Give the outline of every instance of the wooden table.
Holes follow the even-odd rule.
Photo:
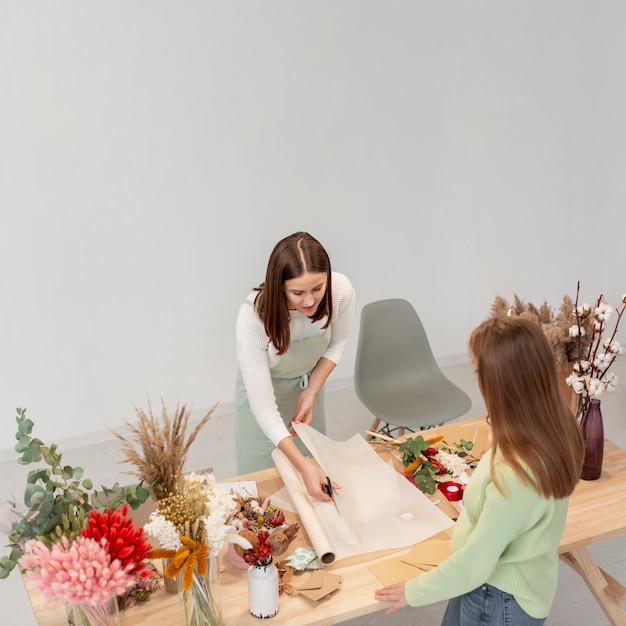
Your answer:
[[[600,569],[586,548],[591,544],[626,534],[626,451],[606,440],[602,477],[596,481],[581,481],[571,498],[566,526],[559,548],[560,557],[582,577],[612,624],[626,626],[626,614],[622,607],[626,600],[626,589],[618,582]],[[301,596],[281,595],[279,614],[267,621],[271,624],[330,625],[382,610],[386,606],[374,600],[374,590],[382,585],[366,566],[376,560],[364,558],[360,563],[347,565],[333,564],[327,567],[329,571],[342,577],[342,587],[330,598],[314,603]],[[230,565],[225,556],[220,556],[221,592],[224,622],[226,626],[260,625],[260,621],[248,613],[246,572]],[[167,594],[162,588],[154,592],[148,603],[121,613],[121,626],[177,626],[179,622],[178,596]],[[42,596],[27,583],[27,587],[40,626],[61,626],[65,624],[63,608],[51,605],[43,611],[40,607]],[[260,495],[272,494],[283,484],[275,468],[233,479],[238,480],[256,480]],[[481,418],[458,423],[471,426],[485,424]],[[300,542],[307,542],[302,529]],[[450,536],[450,531],[446,531],[437,537]],[[449,507],[448,513],[454,516],[454,509]]]

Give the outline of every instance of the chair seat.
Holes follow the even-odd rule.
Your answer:
[[[471,408],[471,399],[466,393],[446,377],[437,365],[420,319],[412,305],[406,300],[397,298],[372,302],[362,308],[355,371],[355,390],[360,400],[376,418],[371,430],[376,430],[381,421],[403,429],[415,430],[429,426],[443,423],[461,416]]]
[[[367,408],[380,420],[394,425],[407,428],[412,430],[445,422],[465,414],[471,408],[471,401],[465,393],[453,384],[446,380],[432,387],[419,387],[411,382],[389,385],[377,390],[371,389],[372,393],[364,392],[367,402]],[[445,402],[442,401],[442,394],[445,394]]]

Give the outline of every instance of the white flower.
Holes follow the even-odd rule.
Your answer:
[[[240,506],[234,496],[222,490],[216,490],[210,500],[210,513],[202,518],[207,538],[207,547],[214,553],[218,553],[221,549],[228,534],[237,532],[232,524],[227,523]]]
[[[450,478],[455,479],[460,476],[462,472],[469,468],[469,467],[462,458],[457,455],[443,451],[439,451],[435,458],[438,461],[445,467],[450,476],[446,476],[444,480],[449,480]]]
[[[617,384],[619,380],[617,374],[610,372],[606,375],[606,379],[604,381],[605,391],[608,393],[614,392]]]
[[[584,336],[585,334],[585,329],[582,327],[578,325],[572,325],[569,329],[569,335],[572,337]]]
[[[596,319],[602,322],[605,322],[609,320],[613,311],[613,309],[609,304],[605,302],[601,302],[595,310],[594,315]]]
[[[584,378],[576,375],[575,373],[571,373],[566,379],[566,383],[571,386],[574,392],[579,395],[585,390],[585,385]]]
[[[591,398],[597,398],[601,395],[604,390],[604,383],[600,379],[596,378],[589,378],[586,380],[587,384],[587,392]]]
[[[169,550],[177,550],[181,544],[178,531],[173,523],[160,515],[157,511],[150,513],[150,522],[146,523],[143,528],[147,535],[153,537],[158,540],[161,548]]]
[[[591,370],[591,362],[584,360],[582,360],[575,363],[573,367],[574,372],[579,375],[583,375],[588,374]]]
[[[607,339],[603,344],[604,348],[613,355],[620,355],[624,353],[624,349],[621,345],[619,341],[614,340],[613,342]]]
[[[613,359],[613,355],[606,353],[601,353],[596,355],[593,365],[596,371],[600,372],[604,372],[610,365]]]
[[[591,311],[591,305],[587,303],[583,303],[576,308],[575,311],[579,316],[583,316],[590,313]]]

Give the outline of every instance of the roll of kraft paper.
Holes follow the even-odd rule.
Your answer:
[[[438,488],[449,501],[460,501],[463,497],[463,486],[459,483],[452,481],[446,481],[438,484]]]
[[[321,562],[328,566],[335,560],[335,551],[315,512],[313,505],[300,476],[288,459],[277,447],[272,453],[272,457],[293,502],[297,512],[311,542]]]

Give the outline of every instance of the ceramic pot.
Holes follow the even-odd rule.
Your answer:
[[[279,590],[278,571],[275,565],[270,561],[267,565],[257,564],[249,566],[247,574],[248,586],[249,611],[254,617],[261,618],[270,618],[277,614],[279,609]]]

